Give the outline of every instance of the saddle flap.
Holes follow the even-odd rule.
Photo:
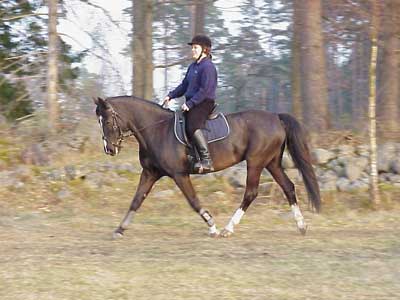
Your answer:
[[[209,143],[215,142],[221,140],[225,138],[229,135],[230,131],[229,125],[225,117],[222,113],[218,113],[215,118],[206,120],[206,125],[204,129],[202,129],[204,135],[208,142]],[[183,113],[179,111],[180,112],[175,112],[174,132],[175,136],[179,142],[185,145],[189,146],[190,144],[187,137],[185,127],[186,122],[185,117]]]

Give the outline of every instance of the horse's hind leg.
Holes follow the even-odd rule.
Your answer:
[[[221,233],[221,237],[228,237],[232,235],[234,231],[234,226],[239,224],[241,219],[250,205],[257,196],[258,194],[258,189],[261,173],[264,167],[252,167],[248,165],[247,169],[247,173],[246,186],[245,193],[242,201],[239,207],[235,212],[228,223],[225,227]]]
[[[191,206],[202,218],[207,224],[209,228],[209,235],[212,237],[216,237],[219,235],[219,231],[217,229],[213,218],[209,212],[203,208],[201,206],[198,198],[188,175],[180,175],[173,178],[177,185],[181,190],[184,195]]]
[[[137,190],[127,213],[117,229],[114,231],[113,238],[122,237],[123,233],[127,228],[131,221],[135,213],[139,208],[147,196],[155,182],[160,178],[160,175],[149,171],[143,168]]]
[[[298,228],[301,234],[305,235],[307,228],[304,218],[301,212],[297,202],[295,191],[295,187],[292,181],[288,177],[281,166],[281,160],[275,159],[266,167],[273,177],[283,190],[287,198],[292,210],[294,218],[296,222]]]

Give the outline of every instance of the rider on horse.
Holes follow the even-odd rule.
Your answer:
[[[217,72],[215,66],[212,61],[211,50],[211,42],[210,38],[204,35],[196,35],[188,45],[192,45],[192,55],[194,62],[189,66],[186,74],[181,84],[168,94],[163,101],[163,105],[168,103],[171,99],[180,97],[184,95],[186,100],[181,109],[186,112],[186,131],[190,140],[192,141],[199,153],[200,159],[194,166],[194,170],[200,173],[206,173],[214,170],[212,161],[209,153],[208,144],[200,128],[205,128],[205,123],[209,114],[211,113],[215,105],[216,90],[217,84]]]

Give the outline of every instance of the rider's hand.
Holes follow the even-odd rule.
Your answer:
[[[163,100],[162,102],[162,106],[168,106],[169,102],[171,99],[169,96],[166,96]]]
[[[184,111],[189,111],[189,107],[185,104],[187,103],[183,103],[181,107],[181,110]]]

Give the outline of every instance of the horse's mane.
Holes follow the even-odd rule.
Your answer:
[[[146,99],[142,98],[132,95],[126,95],[122,96],[118,96],[108,97],[105,99],[106,101],[121,100],[130,100],[139,101],[153,106],[163,110],[166,111],[171,112],[171,110],[166,108],[165,108],[159,104],[151,100]]]

